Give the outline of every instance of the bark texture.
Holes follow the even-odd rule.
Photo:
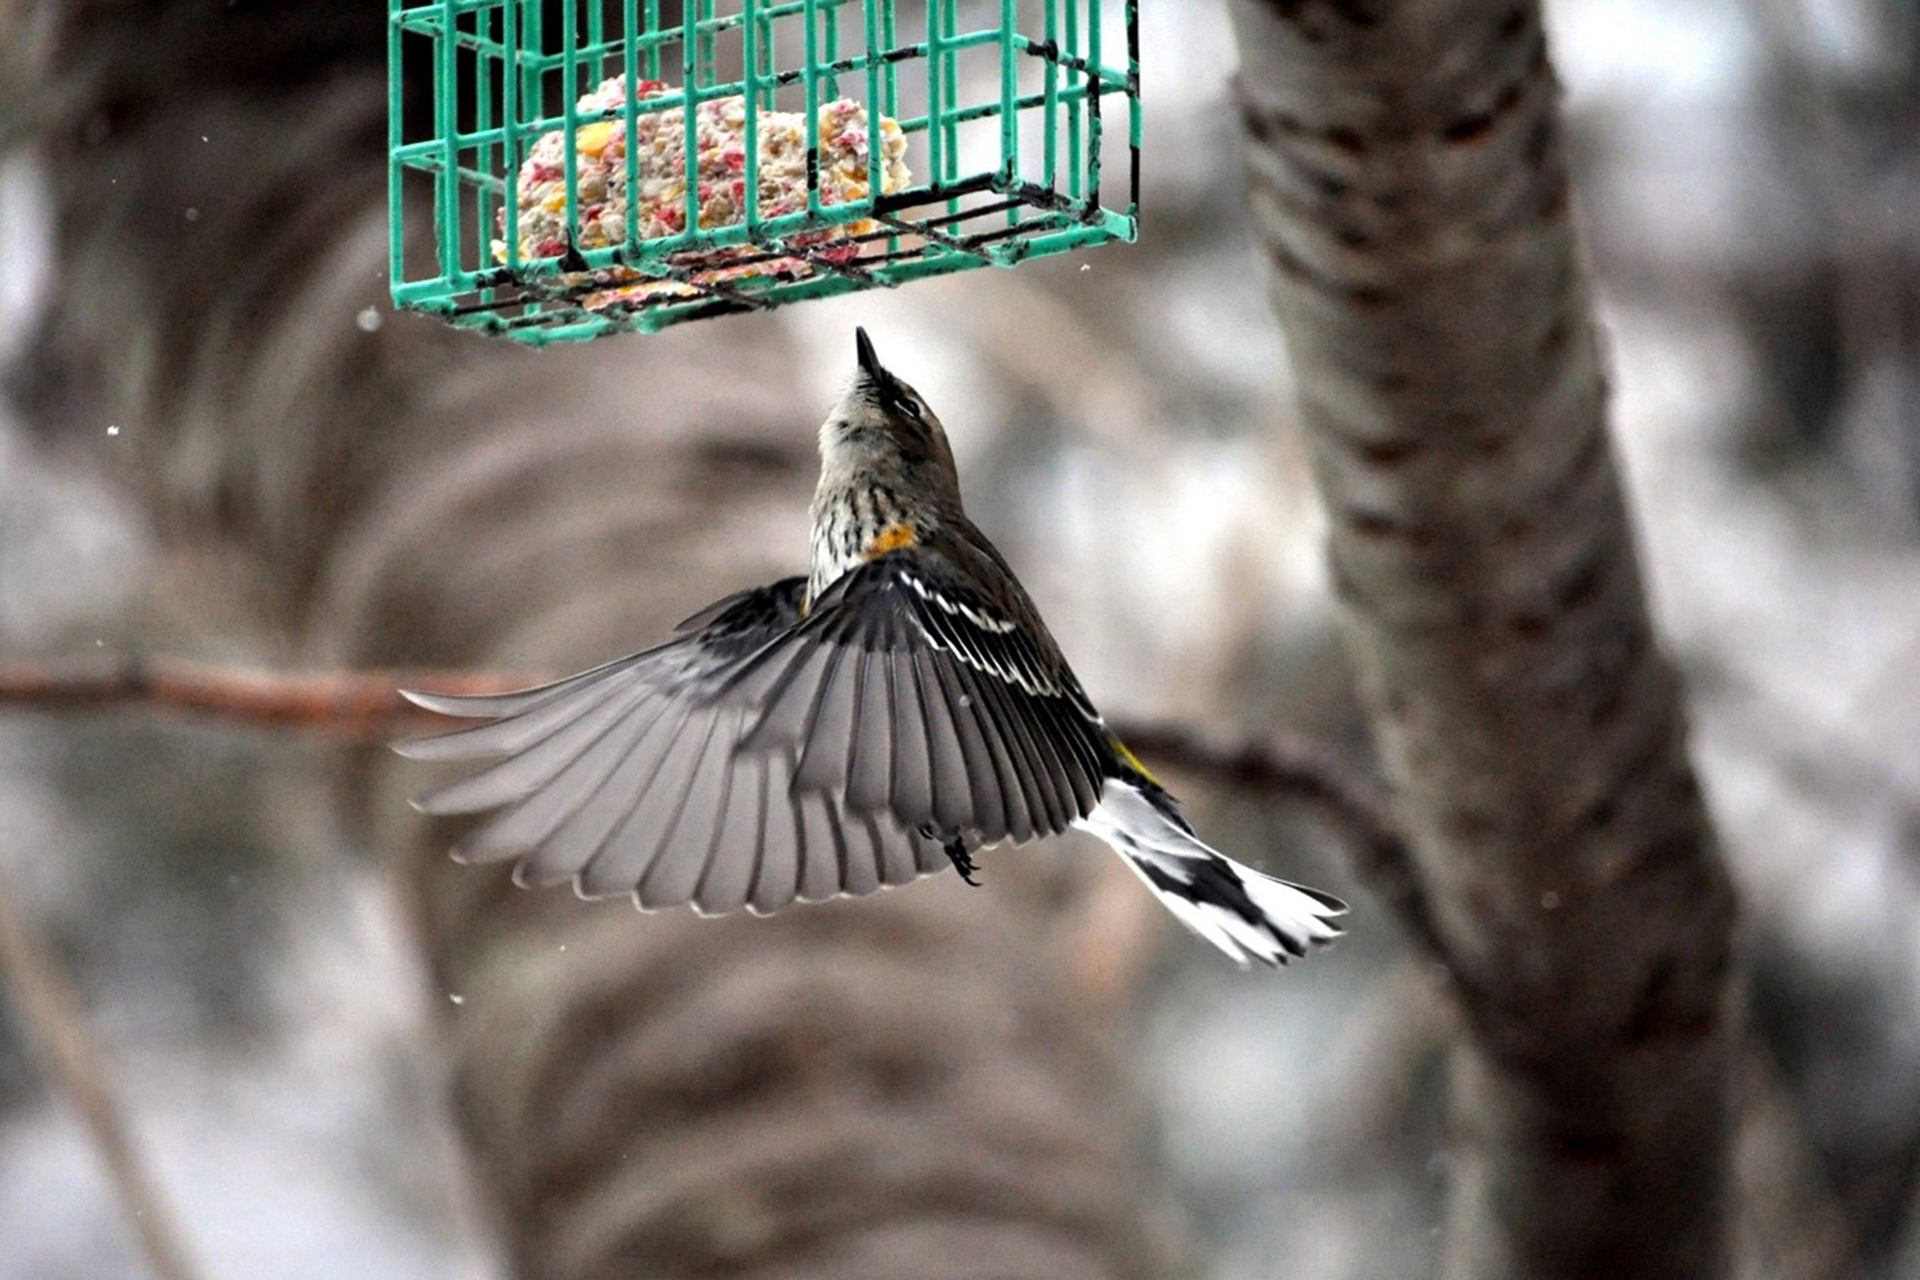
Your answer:
[[[1652,637],[1627,514],[1605,426],[1605,386],[1590,300],[1572,226],[1554,83],[1537,5],[1513,0],[1233,0],[1242,61],[1239,83],[1254,220],[1293,364],[1331,530],[1328,552],[1380,746],[1413,851],[1420,932],[1449,968],[1467,1018],[1452,1085],[1457,1132],[1445,1268],[1458,1277],[1711,1276],[1727,1270],[1731,893],[1688,760],[1679,690]]]
[[[383,5],[42,0],[13,15],[0,65],[27,69],[0,90],[48,165],[57,240],[54,288],[44,323],[11,386],[51,445],[95,443],[106,421],[172,557],[145,633],[156,648],[222,660],[556,670],[641,646],[708,599],[802,563],[818,406],[801,402],[778,332],[741,321],[539,355],[389,313],[385,297]],[[445,854],[455,832],[404,818],[403,794],[425,782],[376,748],[342,760],[338,796],[407,868],[459,1121],[508,1258],[522,1275],[1159,1275],[1169,1271],[1171,1237],[1119,1051],[1143,894],[1104,859],[994,859],[985,891],[937,882],[858,904],[801,909],[777,920],[707,920],[511,889],[503,872],[454,867]]]

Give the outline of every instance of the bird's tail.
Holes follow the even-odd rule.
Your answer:
[[[1195,836],[1169,795],[1149,781],[1115,777],[1106,780],[1098,806],[1077,824],[1111,845],[1185,926],[1215,945],[1244,967],[1253,959],[1276,967],[1343,932],[1329,920],[1346,912],[1346,904],[1331,895],[1269,877],[1224,857]]]

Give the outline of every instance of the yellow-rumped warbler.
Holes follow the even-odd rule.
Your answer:
[[[1341,932],[1328,920],[1347,909],[1337,898],[1266,876],[1229,860],[1199,841],[1172,798],[1103,722],[1003,557],[964,514],[954,460],[940,422],[915,391],[883,368],[862,329],[856,377],[821,429],[822,472],[812,507],[812,573],[727,597],[681,624],[679,639],[543,687],[497,696],[406,695],[426,709],[492,723],[398,745],[409,757],[498,762],[417,802],[429,814],[498,811],[455,851],[466,862],[516,859],[519,884],[573,882],[583,897],[630,893],[643,909],[690,903],[701,912],[757,911],[904,883],[952,864],[971,884],[974,851],[1001,842],[1021,843],[1079,826],[1113,846],[1180,921],[1237,960],[1280,964]]]

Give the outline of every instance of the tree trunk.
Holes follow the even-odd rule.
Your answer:
[[[1553,76],[1536,5],[1506,0],[1233,0],[1252,207],[1330,521],[1328,554],[1380,747],[1412,845],[1422,916],[1468,1017],[1452,1080],[1456,1140],[1446,1270],[1461,1277],[1710,1276],[1727,1271],[1731,894],[1687,756],[1680,692],[1651,635],[1625,506],[1605,428],[1605,390],[1592,309],[1572,227]]]
[[[14,383],[45,435],[93,444],[103,422],[125,423],[119,454],[183,569],[155,594],[181,647],[329,663],[470,664],[553,670],[641,647],[707,599],[802,565],[817,416],[768,321],[735,321],[539,354],[391,313],[385,295],[383,6],[373,2],[249,6],[52,0],[28,6],[37,81],[7,85],[49,166],[59,242],[50,312]],[[403,793],[425,782],[381,751],[342,765],[340,795],[407,867],[460,1125],[510,1259],[526,1275],[1157,1275],[1168,1271],[1171,1232],[1141,1140],[1143,1118],[1119,1053],[1139,930],[1109,930],[1115,891],[1146,899],[1119,869],[1087,857],[990,859],[985,890],[950,882],[758,920],[706,920],[511,888],[503,871],[454,867],[445,854],[455,832],[404,817]],[[24,45],[10,44],[0,65],[28,64]]]

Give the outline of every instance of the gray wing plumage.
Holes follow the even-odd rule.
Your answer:
[[[766,913],[794,901],[873,892],[950,866],[939,846],[882,814],[849,814],[832,793],[795,790],[790,752],[740,750],[755,709],[711,696],[746,659],[791,630],[798,621],[803,578],[729,597],[683,623],[679,639],[540,688],[493,696],[405,695],[430,710],[490,723],[395,745],[402,754],[426,760],[493,761],[486,768],[416,800],[422,811],[440,815],[494,812],[454,852],[463,861],[485,863],[516,859],[515,880],[526,885],[573,882],[585,897],[630,893],[646,908],[688,904],[713,915],[742,908]]]
[[[538,689],[491,696],[406,695],[428,709],[489,723],[397,745],[402,755],[493,763],[416,801],[432,814],[493,813],[455,851],[466,862],[518,861],[514,878],[524,884],[571,882],[587,897],[630,893],[647,908],[690,903],[703,912],[770,911],[794,901],[869,892],[950,866],[939,842],[958,837],[967,847],[1056,833],[1093,810],[1105,770],[1103,728],[1064,664],[1048,659],[1033,638],[931,556],[899,551],[852,570],[802,615],[803,578],[727,597],[684,623],[679,638]]]
[[[744,746],[762,750],[784,747],[796,752],[795,787],[835,795],[851,813],[885,814],[908,829],[977,836],[983,843],[1027,840],[1064,831],[1094,809],[1109,763],[1106,730],[1066,665],[1049,656],[1031,631],[977,592],[943,558],[910,548],[879,557],[845,574],[826,591],[800,626],[743,661],[714,696],[759,710]]]

